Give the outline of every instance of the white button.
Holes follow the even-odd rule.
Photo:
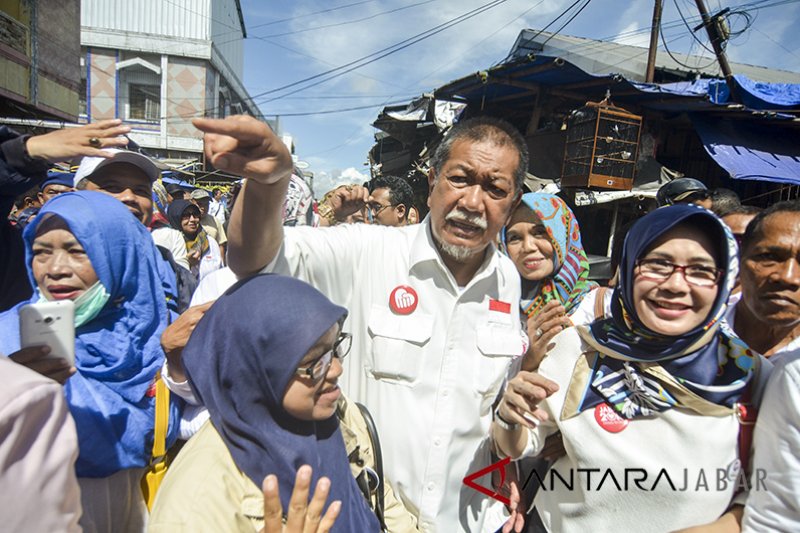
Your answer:
[[[429,491],[433,491],[435,488],[435,484],[433,483],[429,483],[427,487],[428,492]]]
[[[434,445],[438,447],[441,443],[441,440],[439,438],[435,438],[433,442]]]
[[[443,397],[447,397],[449,394],[449,390],[446,389],[442,391],[442,395]]]

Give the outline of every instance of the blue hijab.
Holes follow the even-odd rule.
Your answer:
[[[156,403],[151,387],[165,359],[159,338],[168,324],[167,298],[164,287],[171,280],[174,294],[174,275],[159,254],[147,230],[122,203],[107,194],[88,191],[62,193],[50,200],[24,232],[28,277],[34,289],[33,297],[0,315],[0,352],[7,355],[19,350],[18,310],[22,305],[38,301],[39,294],[32,272],[32,246],[39,224],[51,216],[57,216],[64,220],[72,233],[85,250],[99,280],[110,295],[108,302],[92,320],[77,328],[75,349],[77,373],[68,379],[64,387],[70,410],[76,424],[79,443],[79,455],[75,468],[79,477],[105,477],[123,469],[146,466],[151,458]],[[176,439],[180,413],[178,400],[171,404],[168,446]]]
[[[700,412],[723,413],[712,406],[732,407],[739,399],[752,376],[756,358],[744,342],[722,322],[730,293],[735,284],[738,268],[736,242],[727,226],[711,212],[693,204],[680,204],[658,209],[639,220],[627,233],[621,258],[619,283],[613,294],[611,317],[578,329],[581,337],[599,353],[591,369],[578,411],[606,402],[625,418],[650,415],[676,406],[690,407]],[[717,246],[718,268],[723,272],[716,299],[705,321],[692,330],[677,336],[667,336],[649,330],[637,317],[633,299],[633,284],[637,259],[645,253],[658,238],[682,223],[689,223],[706,233]]]
[[[346,316],[346,310],[332,303],[313,287],[295,279],[276,275],[260,275],[239,282],[218,299],[199,322],[183,352],[183,362],[196,397],[208,408],[211,421],[225,443],[237,466],[259,487],[267,474],[277,475],[283,509],[287,511],[297,469],[306,463],[313,468],[312,488],[320,477],[327,476],[331,481],[329,502],[340,500],[343,507],[332,531],[363,532],[379,531],[379,524],[358,488],[351,473],[343,439],[336,416],[320,422],[297,420],[283,408],[283,396],[300,362],[309,350],[330,328]]]

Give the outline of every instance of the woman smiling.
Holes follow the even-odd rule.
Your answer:
[[[514,457],[538,455],[547,436],[560,430],[567,454],[556,461],[546,479],[534,502],[534,517],[548,531],[669,531],[718,521],[736,532],[746,491],[739,493],[742,465],[750,455],[738,447],[740,404],[748,393],[756,401],[767,372],[761,370],[763,358],[749,349],[721,320],[737,273],[736,244],[728,229],[710,212],[689,204],[658,209],[636,222],[625,240],[620,269],[620,281],[614,292],[611,318],[572,328],[555,338],[555,347],[539,367],[539,375],[523,371],[510,382],[498,409],[492,435],[502,453]],[[599,475],[570,489],[549,483],[552,477],[567,479],[593,468]],[[625,491],[609,479],[626,480],[632,470],[649,480],[641,486],[625,482]],[[675,482],[686,479],[706,479],[678,491]],[[662,471],[674,482],[653,483]],[[724,483],[715,482],[719,472],[724,472]]]
[[[501,234],[501,241],[506,252],[514,263],[522,279],[522,300],[520,304],[527,318],[527,331],[531,344],[522,364],[523,370],[535,370],[544,356],[553,337],[571,325],[568,315],[576,309],[581,300],[596,284],[588,281],[589,265],[582,245],[579,226],[574,214],[562,199],[554,195],[541,193],[526,193]]]

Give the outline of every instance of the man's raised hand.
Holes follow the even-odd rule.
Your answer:
[[[192,121],[195,127],[204,132],[204,152],[209,162],[216,168],[225,172],[241,176],[266,185],[273,184],[288,178],[291,174],[293,165],[290,153],[284,144],[272,131],[266,123],[246,115],[236,115],[220,119],[197,118]]]

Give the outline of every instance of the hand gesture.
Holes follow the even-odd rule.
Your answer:
[[[510,503],[509,507],[511,514],[508,520],[503,526],[502,533],[511,533],[512,531],[516,533],[522,533],[524,526],[525,512],[524,508],[520,509],[521,498],[519,489],[516,481],[512,481],[510,485]]]
[[[538,314],[527,317],[527,333],[531,343],[522,363],[522,369],[528,371],[536,371],[546,355],[554,346],[550,341],[559,333],[572,325],[570,320],[566,315],[566,310],[558,301],[553,300],[547,303]]]
[[[121,119],[112,119],[89,124],[75,128],[65,128],[41,135],[30,137],[26,143],[26,148],[30,157],[44,159],[52,163],[71,159],[80,156],[95,156],[109,158],[113,155],[103,151],[102,148],[123,147],[128,144],[128,139],[123,136],[132,130],[129,126],[123,125]]]
[[[328,198],[327,201],[333,210],[335,219],[342,222],[349,216],[363,209],[370,199],[369,191],[365,187],[357,185],[346,185],[338,187]]]
[[[276,476],[270,475],[265,478],[262,487],[264,498],[264,527],[261,533],[327,533],[332,528],[341,508],[341,501],[336,501],[331,504],[323,516],[323,509],[330,490],[330,480],[324,477],[318,480],[313,497],[309,503],[308,499],[312,473],[311,466],[304,465],[297,472],[295,484],[289,504],[286,525],[282,524],[283,510],[279,494],[278,482]]]
[[[51,350],[48,346],[36,346],[22,349],[9,355],[9,359],[54,380],[63,385],[69,377],[76,373],[76,368],[71,366],[67,360],[62,358],[53,358],[47,357]]]
[[[520,371],[508,384],[498,407],[498,412],[501,418],[510,423],[517,423],[532,429],[538,425],[538,421],[546,421],[548,417],[547,412],[538,407],[539,403],[557,391],[559,387],[556,383],[536,373],[524,371]]]
[[[196,118],[192,121],[195,127],[204,132],[204,153],[214,167],[225,172],[241,176],[266,185],[273,184],[290,177],[293,165],[290,153],[282,141],[274,133],[267,124],[250,116],[236,115],[221,119]]]

